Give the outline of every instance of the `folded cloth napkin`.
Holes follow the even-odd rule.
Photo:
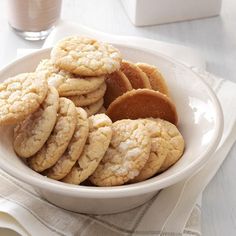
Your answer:
[[[236,96],[236,84],[226,80],[218,78],[202,70],[191,67],[191,69],[196,71],[213,89],[217,95],[222,107],[224,116],[225,124],[223,135],[220,143],[215,152],[204,167],[187,179],[163,190],[151,200],[145,204],[137,208],[127,212],[111,215],[89,215],[73,213],[59,208],[42,199],[32,187],[13,178],[0,169],[0,227],[5,228],[9,228],[22,235],[87,235],[102,235],[106,236],[131,235],[169,235],[173,236],[178,235],[201,235],[200,224],[201,193],[215,174],[226,157],[236,138],[236,106],[235,102]],[[140,38],[129,37],[129,40],[134,44],[154,50],[158,50],[175,58],[183,61],[185,54],[187,59],[186,64],[190,62],[200,67],[205,65],[201,61],[199,56],[193,53],[193,51],[182,46],[168,44]],[[102,34],[77,25],[69,24],[63,24],[53,31],[46,42],[45,46],[49,46],[65,35],[77,33],[78,34],[98,36],[109,39],[109,35]],[[119,36],[119,41],[123,38]],[[179,51],[181,51],[181,57],[180,57]],[[112,37],[112,41],[116,40]]]

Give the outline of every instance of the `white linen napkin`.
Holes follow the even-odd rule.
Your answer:
[[[92,235],[116,236],[121,235],[169,235],[173,236],[178,235],[201,235],[200,223],[201,193],[212,178],[226,157],[236,138],[236,109],[235,98],[236,84],[229,81],[217,78],[214,76],[201,70],[192,67],[193,70],[197,71],[214,90],[221,104],[224,113],[225,125],[222,139],[216,151],[203,168],[186,180],[169,187],[163,190],[149,202],[137,208],[127,212],[111,215],[89,215],[73,213],[59,208],[42,199],[31,187],[11,177],[0,169],[0,227],[12,229],[22,235],[79,235],[83,236]],[[192,50],[181,46],[168,44],[151,40],[133,37],[129,37],[129,41],[133,44],[159,51],[182,61],[186,58],[185,64],[194,65],[204,68],[204,64],[199,56]],[[98,36],[104,39],[110,39],[114,42],[117,38],[85,28],[81,26],[66,23],[61,25],[55,29],[46,41],[45,47],[47,47],[66,35],[77,33],[78,34]],[[127,38],[118,36],[119,40]]]

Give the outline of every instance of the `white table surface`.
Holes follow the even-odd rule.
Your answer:
[[[133,26],[124,12],[119,0],[64,0],[63,4],[62,15],[62,19],[72,20],[89,27],[105,32],[114,34],[125,35],[139,36],[181,44],[192,47],[200,52],[207,62],[207,70],[217,75],[236,82],[236,0],[223,0],[221,16],[200,20],[178,23],[168,24],[159,26],[139,27]],[[236,145],[234,145],[228,157],[212,181],[205,190],[203,195],[202,214],[202,226],[203,236],[230,236],[236,235]],[[16,55],[17,48],[40,48],[44,42],[29,42],[20,38],[11,31],[7,23],[6,8],[6,4],[7,0],[0,0],[0,68],[11,61]]]

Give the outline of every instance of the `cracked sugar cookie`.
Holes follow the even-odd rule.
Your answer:
[[[25,119],[29,115],[37,110],[45,98],[47,93],[48,87],[46,77],[42,76],[36,73],[23,73],[10,78],[9,78],[2,83],[0,83],[0,125],[6,125],[15,124]]]
[[[87,106],[81,107],[87,112],[88,116],[91,116],[95,114],[102,108],[103,104],[103,98],[101,98],[101,99],[92,104],[91,104]]]
[[[41,172],[53,166],[62,155],[66,149],[73,135],[75,128],[77,120],[76,113],[76,108],[72,101],[68,99],[64,98],[59,98],[59,106],[56,123],[54,128],[51,134],[46,142],[42,148],[32,157],[27,159],[29,165],[34,171]]]
[[[50,59],[44,59],[46,60],[42,60],[36,69],[36,72],[40,73],[45,74],[48,79],[48,84],[55,87],[58,91],[60,96],[72,96],[86,94],[90,93],[96,90],[104,83],[105,79],[106,78],[102,76],[98,77],[88,77],[82,78],[61,69],[55,65],[53,63]]]
[[[72,138],[65,152],[64,153],[59,159],[54,166],[46,170],[43,174],[50,178],[54,179],[59,180],[63,178],[69,173],[71,169],[79,158],[83,150],[86,141],[88,136],[89,128],[89,123],[87,118],[87,114],[85,110],[79,107],[77,109],[76,107],[77,115],[77,121],[74,133]]]
[[[82,154],[78,161],[68,174],[62,181],[68,183],[79,184],[88,178],[96,169],[108,148],[112,135],[112,129],[111,127],[112,123],[110,119],[104,114],[98,114],[93,116],[89,117],[89,135],[85,146]]]
[[[140,172],[138,176],[137,176],[132,180],[129,182],[133,183],[142,181],[147,179],[155,175],[160,169],[166,158],[170,148],[170,143],[169,145],[170,140],[168,134],[167,136],[166,132],[165,128],[164,130],[162,125],[165,121],[158,121],[161,119],[152,120],[148,119],[145,119],[141,120],[147,129],[150,135],[151,139],[151,149],[149,157],[145,165]],[[170,123],[166,121],[166,122],[170,127],[174,125]]]
[[[167,121],[160,119],[151,119],[156,122],[161,131],[161,134],[163,138],[167,141],[168,141],[168,152],[164,162],[163,163],[157,173],[160,173],[166,170],[178,161],[182,155],[184,151],[185,144],[184,139],[180,132],[179,131],[176,126]]]
[[[136,90],[132,90],[127,92],[113,101],[108,108],[106,114],[110,117],[113,122],[118,120],[125,119],[129,119],[148,118],[152,117],[153,118],[160,118],[168,121],[177,125],[178,119],[176,108],[174,103],[165,95],[159,92],[148,89],[138,89]]]
[[[14,128],[14,137],[13,146],[15,151],[20,157],[27,158],[33,155],[38,151],[39,151],[44,144],[46,142],[52,131],[56,122],[58,106],[59,106],[59,96],[57,90],[53,87],[49,86],[47,95],[45,99],[36,112],[33,113],[20,123]]]
[[[143,168],[149,157],[151,145],[149,132],[148,131],[140,120],[129,120],[127,119],[118,121],[112,124],[112,139],[107,151],[105,155],[90,179],[93,184],[99,186],[112,186],[121,185],[138,176],[142,168]]]
[[[111,73],[120,68],[121,56],[119,50],[115,48],[111,45],[103,42],[98,41],[94,39],[86,37],[75,36],[71,36],[63,39],[57,43],[54,47],[51,52],[51,56],[52,60],[58,67],[62,69],[81,76],[98,76],[107,74]]]
[[[147,75],[152,89],[160,92],[168,96],[169,98],[169,93],[167,84],[166,84],[165,80],[162,75],[155,66],[150,65],[145,63],[136,63],[137,66]]]
[[[104,95],[106,90],[106,83],[103,83],[98,89],[90,93],[85,94],[76,96],[72,96],[66,97],[69,99],[77,106],[87,106],[92,104],[103,98]]]

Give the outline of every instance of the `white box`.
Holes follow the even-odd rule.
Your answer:
[[[220,13],[222,0],[121,0],[122,3],[131,21],[134,25],[139,26],[159,24],[181,21],[208,17],[217,15]]]

